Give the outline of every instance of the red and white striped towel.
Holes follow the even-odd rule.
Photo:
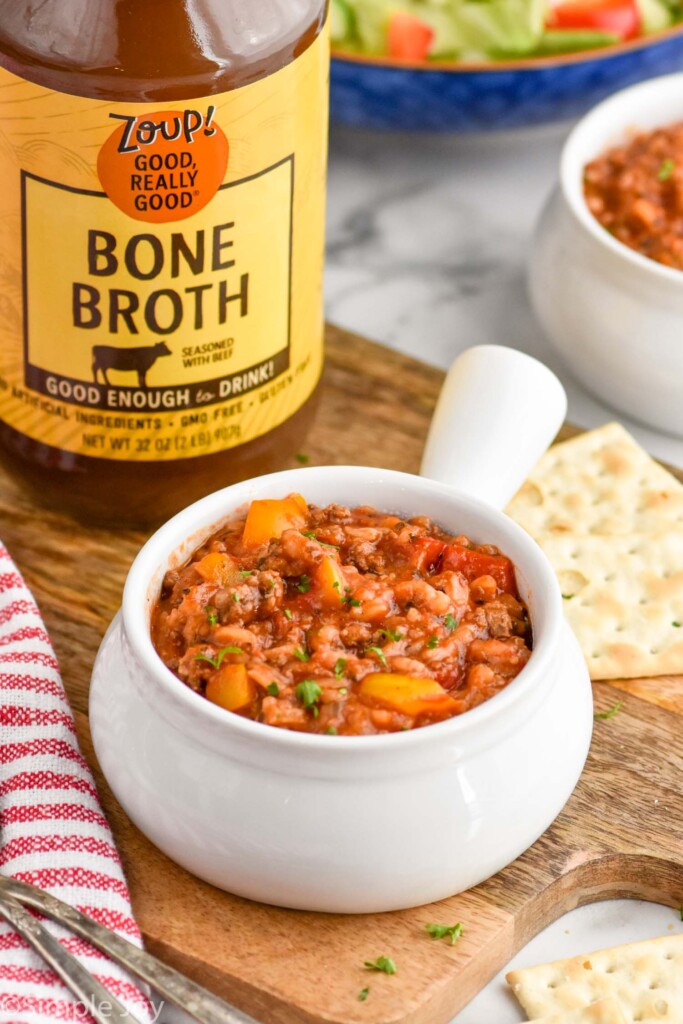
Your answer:
[[[58,664],[35,602],[5,548],[0,545],[0,872],[49,891],[131,941],[140,944],[140,935],[132,914],[130,900],[119,857],[87,763],[79,751],[74,722],[62,684]],[[0,1024],[45,1024],[49,1021],[90,1021],[86,1008],[76,1000],[7,924],[0,923]],[[50,923],[50,930],[140,1021],[149,1020],[154,1013],[146,999],[117,966],[80,939]]]

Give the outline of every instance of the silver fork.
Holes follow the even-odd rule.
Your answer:
[[[11,878],[0,876],[0,916],[10,923],[48,963],[77,997],[85,1002],[98,1023],[111,1024],[113,1017],[108,1007],[107,1017],[97,1016],[97,1006],[105,1001],[118,1012],[124,1024],[137,1024],[136,1020],[45,928],[23,907],[30,907],[59,923],[100,950],[170,1003],[191,1016],[201,1024],[245,1024],[246,1018],[223,1001],[175,970],[64,902],[38,888]]]

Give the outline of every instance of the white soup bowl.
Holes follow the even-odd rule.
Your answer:
[[[617,93],[593,109],[572,131],[562,152],[559,184],[541,215],[535,235],[530,268],[530,289],[533,306],[549,340],[579,381],[599,398],[632,417],[659,430],[683,437],[683,271],[667,267],[627,247],[602,227],[586,205],[583,187],[584,168],[590,161],[638,133],[683,120],[683,72],[654,79]]]
[[[424,904],[471,887],[507,865],[538,838],[557,815],[574,788],[586,758],[592,727],[592,702],[587,670],[563,618],[561,596],[551,567],[535,542],[500,510],[467,494],[467,486],[486,490],[486,480],[476,480],[482,461],[468,453],[467,436],[463,437],[461,490],[439,481],[381,469],[341,466],[298,469],[236,484],[197,502],[164,525],[142,549],[128,575],[121,612],[103,641],[93,675],[90,712],[95,751],[113,791],[135,824],[171,858],[207,881],[242,896],[282,906],[332,912],[377,912]],[[533,622],[534,650],[527,665],[505,690],[466,714],[438,724],[398,734],[352,737],[306,734],[270,727],[222,710],[188,688],[161,661],[150,640],[150,617],[167,569],[183,564],[200,544],[253,499],[284,496],[296,490],[314,504],[370,505],[405,516],[427,515],[451,532],[496,545],[516,563],[518,585]],[[461,425],[464,436],[478,415],[504,417],[517,406],[516,430],[490,424],[479,446],[491,491],[501,505],[553,435],[564,412],[560,386],[541,364],[507,349],[476,349],[457,363],[439,408],[423,468],[453,473],[453,444],[436,443],[443,424]],[[496,386],[474,406],[449,400],[493,361],[513,386],[503,401]]]

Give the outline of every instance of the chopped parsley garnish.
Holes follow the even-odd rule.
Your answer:
[[[361,603],[360,600],[353,598],[351,588],[347,586],[345,589],[345,595],[342,599],[342,603],[347,604],[352,607],[360,607]]]
[[[205,609],[209,623],[213,628],[218,622],[218,615],[215,609],[211,608],[210,606],[206,606]]]
[[[268,694],[275,697],[279,696],[279,685],[274,681],[269,684],[266,688]]]
[[[600,712],[594,714],[594,719],[599,720],[604,720],[612,718],[623,708],[623,701],[618,701],[613,707],[606,711]]]
[[[288,620],[291,620],[293,616],[292,617],[292,613],[290,609],[284,609],[283,613]]]
[[[237,591],[234,591],[232,596],[235,603],[240,603],[240,597]]]
[[[450,944],[454,945],[463,934],[464,929],[461,922],[451,926],[436,924],[427,924],[425,928],[429,935],[434,939],[438,940],[446,938],[450,938]]]
[[[672,622],[672,626],[675,628],[681,628],[681,622],[675,620],[673,621]]]
[[[341,695],[345,695],[349,692],[347,687],[341,687],[343,688],[339,688],[338,693]]]
[[[215,670],[219,669],[223,660],[227,654],[231,653],[236,654],[242,654],[243,652],[242,648],[235,646],[226,646],[219,651],[215,658],[203,652],[195,656],[195,660],[205,661],[212,665]]]
[[[564,594],[563,592],[562,596],[563,600],[571,600],[576,595],[572,594]]]
[[[383,628],[379,630],[379,634],[384,637],[388,640],[393,642],[397,642],[404,638],[404,634],[400,633],[396,630]]]
[[[388,668],[387,660],[385,655],[381,648],[377,646],[371,646],[365,649],[365,654],[374,653],[384,668]]]
[[[672,175],[676,168],[676,162],[671,158],[667,158],[660,165],[657,176],[660,182],[666,182]]]
[[[295,648],[293,653],[296,658],[302,662],[306,662],[310,660],[310,655],[305,649],[299,648]]]
[[[329,735],[338,735],[338,733],[337,729],[333,726],[329,726],[326,730],[326,734]]]
[[[336,662],[334,668],[334,674],[337,679],[343,678],[347,665],[346,659],[340,658]]]
[[[358,996],[358,1000],[362,1002],[366,1001],[368,997],[370,991],[369,987],[364,987],[360,992]]]
[[[458,626],[458,620],[450,613],[445,616],[444,621],[446,628],[450,631],[454,631]]]
[[[314,714],[317,714],[318,708],[317,708],[322,690],[321,686],[313,680],[308,679],[301,682],[295,688],[295,695],[299,701],[303,704],[304,708],[313,710]]]
[[[302,465],[306,465],[310,463],[310,456],[304,453],[299,453],[295,454],[295,458],[298,463]]]
[[[306,538],[317,541],[320,545],[338,550],[338,546],[329,543],[324,541],[320,540],[313,531],[308,531],[301,534]],[[339,586],[338,582],[334,582],[333,586],[338,587]]]
[[[338,590],[339,590],[340,586],[340,584],[338,580],[337,580],[333,582],[333,587]]]
[[[297,589],[302,593],[307,593],[311,588],[311,578],[305,574],[300,577],[300,581],[297,585]]]
[[[393,975],[397,973],[397,969],[393,960],[386,956],[379,956],[376,961],[364,961],[364,967],[369,970],[384,973],[388,975]]]
[[[429,639],[426,644],[427,648],[434,649],[439,646],[439,640],[436,635],[432,635]]]
[[[251,577],[254,573],[254,571],[252,570],[240,570],[239,573],[240,577],[245,578]]]

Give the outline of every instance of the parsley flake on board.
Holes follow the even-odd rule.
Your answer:
[[[452,632],[458,627],[458,621],[453,615],[449,613],[444,617],[444,623],[447,629]]]
[[[310,654],[305,650],[301,648],[295,648],[293,653],[295,657],[299,660],[303,662],[308,662],[310,659]]]
[[[424,927],[432,939],[438,940],[446,938],[450,938],[450,944],[454,945],[463,934],[464,930],[461,922],[451,926],[436,924],[428,924]]]
[[[681,622],[675,620],[673,621],[672,622],[672,626],[675,628],[681,628]]]
[[[619,701],[608,710],[603,712],[597,712],[593,715],[595,720],[604,720],[612,718],[623,708],[623,701]]]
[[[307,593],[311,588],[311,580],[309,576],[304,573],[300,578],[297,588],[301,593]]]
[[[570,600],[576,595],[572,594],[564,594],[563,592],[562,596],[563,600]]]
[[[277,683],[273,681],[269,684],[266,688],[268,694],[275,697],[279,696],[279,687]]]
[[[672,175],[676,168],[676,162],[671,158],[667,158],[660,165],[657,176],[660,182],[666,182]]]
[[[222,662],[226,655],[230,653],[235,654],[242,654],[244,649],[234,646],[226,646],[219,651],[215,658],[203,652],[196,655],[194,660],[206,661],[216,670],[220,668]]]
[[[313,680],[308,679],[301,682],[295,688],[295,695],[299,701],[303,704],[304,708],[313,710],[314,714],[317,712],[317,708],[322,690],[321,686]]]
[[[381,648],[377,646],[371,646],[365,649],[365,654],[374,653],[384,668],[388,668],[387,660],[385,655]]]
[[[379,957],[374,961],[364,961],[364,967],[368,970],[384,973],[388,975],[395,975],[397,971],[396,965],[392,959],[384,955]]]
[[[336,662],[334,668],[334,672],[335,678],[339,679],[343,677],[347,666],[347,661],[343,658],[339,658]]]
[[[364,987],[360,992],[358,996],[358,1000],[362,1002],[366,1001],[368,997],[370,991],[369,987]]]

